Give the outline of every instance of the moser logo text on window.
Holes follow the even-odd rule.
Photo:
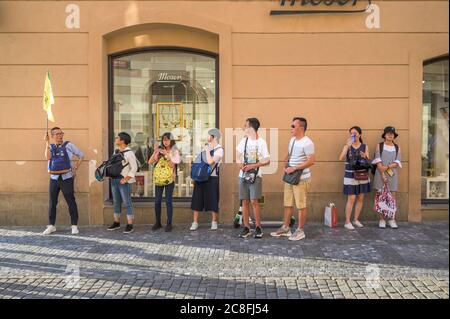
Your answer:
[[[272,15],[283,15],[306,14],[316,14],[349,13],[359,13],[366,12],[371,4],[371,0],[280,0],[279,5],[284,8],[277,10],[273,10],[269,13]]]

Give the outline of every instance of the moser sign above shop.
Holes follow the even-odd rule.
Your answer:
[[[280,0],[280,6],[284,8],[281,10],[273,10],[269,13],[272,15],[285,15],[308,14],[336,14],[362,13],[367,11],[371,5],[371,0],[286,0]],[[293,9],[287,9],[288,6]]]
[[[157,82],[181,82],[182,80],[182,75],[180,74],[172,74],[165,72],[163,72],[158,74],[158,78]]]
[[[155,82],[181,82],[184,80],[189,78],[189,76],[188,72],[181,70],[151,70],[150,73],[150,78]]]

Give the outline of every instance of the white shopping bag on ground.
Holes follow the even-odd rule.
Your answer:
[[[324,218],[324,225],[328,227],[333,228],[337,227],[337,210],[334,203],[330,203],[329,205],[325,207]]]

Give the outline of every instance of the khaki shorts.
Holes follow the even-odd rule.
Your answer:
[[[284,207],[292,207],[296,204],[297,209],[303,209],[307,207],[307,195],[309,191],[311,182],[309,181],[302,181],[297,185],[292,185],[285,182],[284,189]]]

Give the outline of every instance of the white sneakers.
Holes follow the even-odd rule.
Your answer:
[[[195,231],[197,230],[199,226],[198,222],[193,222],[190,228],[190,231]]]
[[[363,228],[364,226],[359,220],[355,220],[353,223],[353,225],[357,227],[358,228]]]
[[[306,236],[303,229],[298,228],[288,239],[288,240],[293,241],[298,241],[303,239],[307,237]]]
[[[392,220],[388,220],[387,223],[392,229],[397,229],[398,227],[398,226],[395,220],[391,219]]]
[[[76,225],[72,225],[74,226],[71,226],[71,229],[72,235],[76,235],[79,234],[79,231],[77,226]]]
[[[55,232],[56,232],[56,227],[52,225],[48,225],[46,229],[42,234],[43,235],[49,235]]]
[[[344,227],[348,230],[355,230],[355,226],[357,228],[362,228],[365,226],[358,220],[354,220],[353,223],[349,223],[344,225]]]
[[[306,238],[306,236],[303,229],[297,228],[294,233],[291,232],[291,228],[283,225],[276,231],[269,234],[273,237],[288,237],[288,240],[293,241],[299,241],[305,238]]]
[[[354,226],[350,223],[346,224],[343,226],[348,230],[355,230]]]
[[[44,232],[43,231],[42,235],[49,235],[55,232],[56,232],[56,227],[52,225],[48,225]],[[76,225],[72,225],[74,226],[71,226],[71,231],[72,235],[76,235],[79,234],[79,230],[77,226]]]
[[[287,227],[283,225],[276,231],[269,234],[273,237],[291,237],[292,235],[292,233],[290,227]]]
[[[398,226],[395,220],[391,220],[385,221],[387,220],[380,219],[379,222],[379,226],[377,226],[381,229],[385,229],[387,224],[390,228],[394,229],[397,229],[398,227]],[[355,226],[358,228],[363,228],[364,226],[363,224],[356,220],[353,223],[345,224],[344,227],[349,230],[355,230]]]
[[[199,226],[198,222],[194,222],[191,224],[190,231],[194,231],[198,230]],[[217,221],[213,221],[211,224],[211,230],[218,230],[218,223]]]
[[[384,229],[386,228],[386,223],[390,228],[394,229],[398,229],[398,226],[395,220],[392,219],[387,221],[387,223],[385,220],[381,219],[379,222],[379,228]]]

